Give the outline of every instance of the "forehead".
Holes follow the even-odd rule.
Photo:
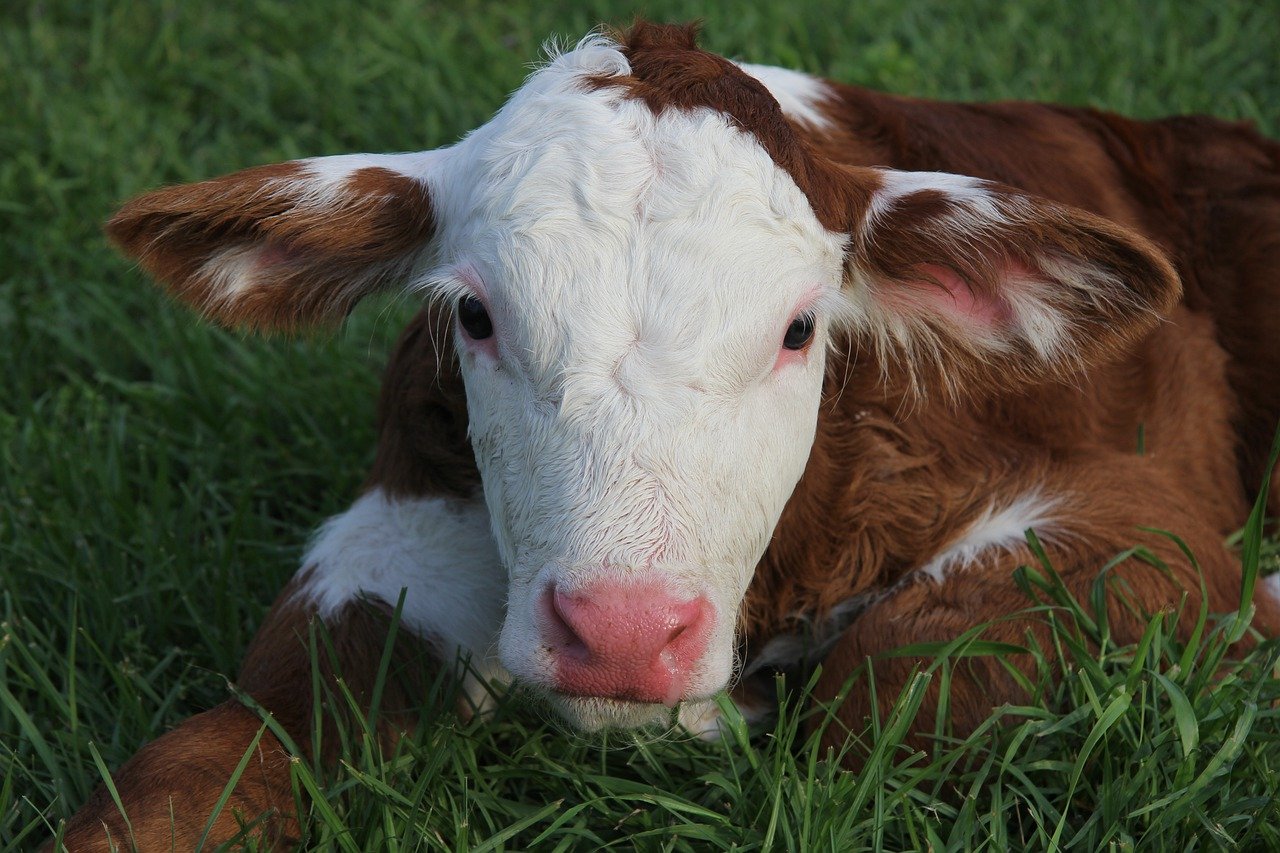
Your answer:
[[[615,48],[598,42],[559,57],[525,84],[494,119],[458,145],[455,178],[465,189],[449,194],[457,206],[446,217],[448,261],[474,267],[495,299],[517,305],[588,299],[641,320],[646,313],[714,309],[729,299],[740,305],[783,311],[799,289],[834,280],[844,239],[823,229],[802,192],[753,135],[739,128],[727,114],[708,107],[657,110],[643,100],[628,97],[623,87],[588,82],[627,72],[626,58]]]

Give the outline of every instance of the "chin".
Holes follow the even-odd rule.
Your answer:
[[[683,725],[686,720],[699,720],[715,705],[711,699],[698,699],[683,701],[673,708],[664,705],[594,697],[572,696],[549,691],[545,696],[551,707],[572,728],[585,733],[656,728],[669,729],[678,723]]]

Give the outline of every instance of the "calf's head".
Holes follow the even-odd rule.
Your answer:
[[[108,225],[112,238],[173,291],[220,321],[269,329],[296,328],[344,316],[361,297],[384,285],[398,285],[455,307],[453,333],[465,382],[471,439],[509,589],[500,658],[515,675],[548,691],[566,717],[581,727],[642,724],[679,702],[705,700],[732,678],[735,624],[745,591],[788,498],[804,472],[819,415],[827,352],[833,342],[876,349],[926,392],[939,384],[950,393],[1066,374],[1139,336],[1178,295],[1169,266],[1143,240],[1101,220],[966,177],[848,167],[818,158],[763,85],[732,64],[695,47],[690,29],[640,25],[618,41],[594,36],[535,72],[493,119],[450,148],[417,154],[332,156],[265,167],[145,195],[126,206]]]

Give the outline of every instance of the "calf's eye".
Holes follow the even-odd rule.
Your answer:
[[[460,324],[469,337],[477,341],[487,339],[493,335],[493,325],[490,317],[482,302],[474,296],[465,296],[459,300],[457,308],[457,315]]]
[[[815,328],[814,317],[808,313],[803,313],[792,321],[785,334],[782,347],[789,350],[800,350],[805,348],[812,339]]]

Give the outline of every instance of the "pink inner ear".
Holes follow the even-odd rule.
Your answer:
[[[936,280],[936,284],[928,278],[903,282],[905,287],[894,295],[918,310],[922,309],[948,316],[964,324],[992,328],[1009,324],[1012,319],[1012,310],[1007,301],[995,294],[976,294],[959,274],[950,268],[939,264],[923,263],[914,267],[918,273]],[[1029,269],[1015,262],[1010,262],[1000,284],[1008,284],[1011,279],[1024,280],[1034,277]]]

